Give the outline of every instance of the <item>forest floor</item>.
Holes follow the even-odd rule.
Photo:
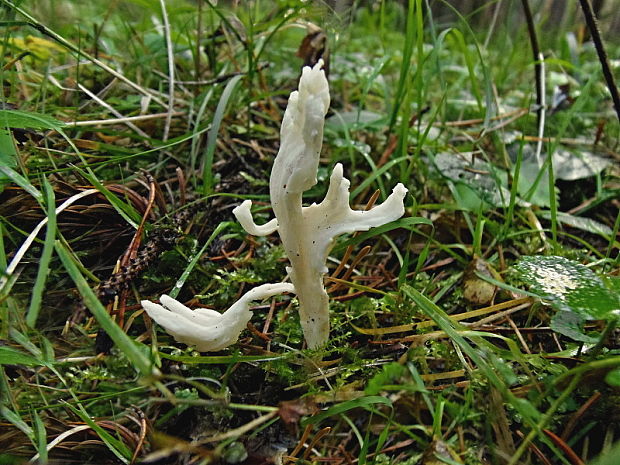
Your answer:
[[[578,464],[617,465],[620,461],[620,252],[620,125],[608,79],[620,70],[617,12],[602,8],[599,25],[611,72],[603,66],[578,1],[557,12],[541,1],[529,24],[523,2],[491,2],[466,14],[439,2],[353,2],[353,7],[337,13],[321,2],[295,0],[228,2],[129,0],[94,2],[0,0],[3,64],[1,74],[4,95],[0,116],[0,361],[0,464],[40,463],[263,464]],[[359,210],[384,200],[399,181],[408,189],[403,218],[364,233],[339,236],[330,254],[325,282],[330,299],[331,336],[327,345],[310,351],[305,345],[294,295],[280,296],[252,306],[253,316],[237,343],[222,351],[201,353],[177,341],[146,315],[139,302],[169,294],[191,308],[227,309],[253,286],[286,281],[288,262],[278,235],[248,236],[231,213],[244,199],[252,199],[258,224],[270,220],[269,174],[280,143],[280,125],[289,94],[296,89],[303,64],[326,63],[331,96],[316,186],[303,195],[306,205],[323,200],[334,164],[341,163],[351,184],[350,204]]]

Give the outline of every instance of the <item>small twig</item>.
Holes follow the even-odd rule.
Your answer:
[[[581,7],[589,30],[596,49],[605,79],[613,101],[615,110],[619,121],[620,121],[620,96],[609,63],[606,51],[603,44],[597,23],[597,19],[588,0],[580,0]]]
[[[535,68],[536,95],[538,126],[540,127],[542,116],[542,110],[544,103],[542,93],[544,93],[544,84],[542,80],[543,69],[542,68],[541,54],[538,42],[534,21],[528,0],[522,0],[522,4],[528,30],[531,45]]]
[[[601,392],[597,391],[573,414],[568,422],[565,427],[561,435],[561,438],[566,441],[574,429],[577,423],[582,417],[587,410],[595,403],[601,398]]]
[[[166,117],[171,113],[155,113],[157,114],[141,115],[129,117],[123,117],[111,119],[99,120],[75,121],[66,123],[67,126],[71,126],[80,127],[84,126],[107,125],[111,125],[123,123],[127,123],[137,121],[144,121],[153,119],[157,119]],[[179,116],[184,114],[184,112],[178,111],[172,113],[172,116]]]
[[[568,444],[564,440],[548,429],[544,429],[543,431],[551,440],[554,444],[562,450],[567,457],[570,462],[574,465],[585,465],[585,464]]]

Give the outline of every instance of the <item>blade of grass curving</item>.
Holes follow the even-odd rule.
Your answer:
[[[334,110],[334,114],[340,121],[349,154],[351,165],[351,170],[352,172],[356,171],[356,157],[355,155],[356,147],[350,135],[349,127],[338,111]],[[378,171],[375,162],[367,151],[358,149],[356,150],[368,164],[372,173],[376,173]],[[376,176],[373,178],[377,181],[378,188],[381,192],[382,198],[386,198],[386,189],[381,177]]]
[[[8,336],[9,322],[9,311],[8,302],[0,296],[0,338],[5,340]],[[7,277],[5,275],[7,268],[7,261],[4,243],[4,226],[2,222],[0,222],[0,279]]]
[[[478,110],[482,113],[484,109],[482,99],[482,94],[480,89],[479,80],[475,68],[475,61],[468,47],[463,33],[457,29],[453,29],[451,32],[456,41],[456,43],[464,59],[466,67],[467,68],[472,92],[476,100],[478,106]]]
[[[370,238],[401,227],[407,229],[412,226],[422,224],[433,226],[432,222],[426,218],[418,217],[409,217],[407,218],[403,218],[371,229],[347,240],[346,240],[334,247],[333,251],[339,251],[351,245],[355,245]]]
[[[406,27],[404,45],[402,55],[402,60],[398,83],[392,107],[388,132],[391,133],[394,129],[406,89],[413,50],[415,38],[415,28],[416,22],[415,13],[415,0],[409,0],[407,10]]]
[[[227,84],[219,100],[208,135],[207,146],[204,155],[202,179],[203,177],[203,192],[206,196],[211,193],[214,182],[214,175],[212,171],[215,150],[217,137],[221,123],[223,119],[229,100],[241,79],[245,76],[242,75],[236,75]]]
[[[521,414],[528,424],[532,426],[536,424],[536,420],[540,417],[540,413],[526,400],[517,398],[507,387],[503,381],[498,375],[493,367],[484,358],[481,352],[477,350],[467,342],[461,333],[457,331],[455,323],[451,321],[447,314],[439,307],[418,291],[409,285],[405,284],[402,288],[403,293],[413,301],[426,315],[437,323],[437,324],[467,356],[471,359],[492,385],[498,389],[509,403]],[[476,337],[472,337],[475,343]]]
[[[482,239],[484,230],[484,226],[486,222],[483,214],[482,209],[480,209],[477,216],[476,221],[473,237],[473,242],[472,246],[473,250],[473,254],[477,256],[482,256],[482,249],[481,251],[482,243]]]
[[[144,355],[148,350],[142,351],[134,340],[132,339],[117,325],[101,303],[82,275],[71,253],[60,241],[55,240],[55,249],[69,275],[74,282],[86,306],[92,313],[99,324],[107,333],[114,342],[138,371],[142,376],[157,376],[159,372]]]
[[[512,177],[512,181],[508,208],[502,228],[499,236],[500,240],[503,240],[512,223],[514,216],[514,211],[517,197],[520,173],[523,156],[524,140],[521,139],[514,168],[514,172]]]
[[[270,42],[278,31],[288,22],[292,22],[295,17],[298,16],[301,9],[301,5],[293,5],[283,16],[266,36],[262,41],[260,46],[253,60],[258,64],[261,56],[264,51],[266,47]]]
[[[9,294],[10,291],[15,282],[14,276],[13,274],[27,251],[40,231],[49,219],[46,217],[35,227],[14,255],[11,261],[6,268],[5,275],[0,277],[0,300]],[[57,215],[69,206],[79,199],[98,192],[96,189],[88,189],[72,196],[55,209],[55,214]],[[36,193],[41,194],[35,189]],[[33,190],[35,188],[31,186]]]
[[[56,130],[65,126],[65,123],[47,115],[19,110],[4,110],[0,110],[0,126],[8,128],[19,128],[24,129],[28,128],[35,129],[52,129]]]
[[[488,128],[492,117],[497,113],[497,105],[494,97],[493,88],[493,83],[490,71],[486,65],[482,51],[476,35],[466,19],[454,5],[453,3],[446,0],[441,0],[441,3],[453,12],[461,21],[461,22],[467,31],[475,48],[482,74],[484,85],[484,92],[485,98],[484,107],[485,113],[483,125],[484,129]],[[470,79],[476,79],[474,74]],[[451,31],[456,31],[456,29],[452,29]]]
[[[10,130],[0,127],[0,166],[5,166],[14,169],[17,167],[18,161],[18,156],[14,140],[11,134]],[[0,192],[2,192],[8,181],[8,177],[4,173],[0,173]]]
[[[31,410],[31,416],[33,420],[34,428],[34,440],[36,448],[38,455],[38,463],[44,464],[47,463],[48,457],[47,440],[47,436],[45,426],[39,414],[35,410]]]
[[[364,81],[362,88],[361,94],[359,98],[359,104],[355,123],[359,124],[362,111],[365,108],[367,99],[373,83],[377,80],[383,70],[391,59],[391,56],[385,56],[380,58],[377,64],[371,70],[368,76]]]
[[[78,167],[74,168],[81,173],[101,194],[103,194],[108,201],[117,212],[136,230],[141,220],[141,216],[132,205],[120,199],[118,196],[114,194],[101,183],[91,169],[84,170]]]
[[[52,186],[44,176],[42,179],[46,198],[47,210],[46,214],[47,218],[46,233],[43,248],[40,259],[36,277],[26,318],[27,325],[31,327],[35,327],[41,305],[43,293],[45,289],[46,280],[50,270],[50,263],[54,247],[54,243],[56,236],[56,209],[54,192]]]
[[[235,224],[232,222],[223,222],[218,225],[200,250],[194,255],[186,268],[176,283],[173,289],[170,291],[169,296],[173,298],[177,297],[180,291],[191,272],[207,248],[212,242],[221,232]]]
[[[379,455],[383,449],[384,445],[385,445],[389,435],[390,431],[390,425],[392,424],[393,420],[394,411],[392,409],[388,418],[387,419],[386,426],[381,432],[377,440],[375,447],[374,455],[375,457]],[[367,433],[370,433],[371,428],[367,428]],[[374,460],[372,463],[375,464]]]
[[[208,125],[200,129],[171,139],[166,143],[150,149],[125,155],[121,155],[110,159],[98,162],[92,162],[88,165],[90,168],[103,167],[112,163],[117,164],[123,161],[129,160],[133,158],[145,158],[145,155],[162,152],[162,151],[191,140],[201,134],[210,130],[211,126]],[[75,166],[71,166],[54,169],[47,171],[42,171],[38,174],[45,175],[70,171],[75,170]]]
[[[444,92],[428,120],[426,123],[426,127],[422,133],[418,132],[418,140],[416,144],[414,155],[409,157],[410,161],[403,175],[401,173],[401,180],[405,185],[409,185],[416,161],[420,160],[422,150],[430,132],[442,108],[443,108],[448,94]],[[407,153],[407,144],[401,144],[403,156]],[[403,132],[401,138],[402,142],[407,140],[407,132]],[[421,117],[417,119],[420,121]]]
[[[341,418],[347,423],[351,431],[355,436],[358,442],[360,448],[360,452],[358,454],[358,464],[362,465],[366,465],[366,458],[368,446],[368,430],[367,428],[365,437],[363,437],[359,429],[351,419],[345,414],[341,414]],[[372,419],[372,413],[371,411],[369,421]]]
[[[23,433],[30,439],[32,443],[36,445],[34,434],[32,427],[26,423],[16,410],[14,411],[3,405],[0,408],[0,416],[12,424]]]
[[[558,221],[557,214],[558,212],[555,191],[555,180],[553,164],[553,152],[549,152],[548,157],[548,182],[550,213],[551,229],[552,233],[553,253],[557,255],[559,252],[558,231],[557,227]]]
[[[214,86],[211,86],[204,96],[199,107],[195,117],[192,133],[191,141],[190,164],[190,172],[194,181],[194,188],[196,188],[196,175],[195,177],[196,169],[196,163],[198,152],[200,138],[199,137],[205,130],[205,129],[201,130],[199,126],[207,107],[208,103],[213,95]],[[206,129],[210,131],[211,124]]]
[[[392,403],[388,398],[380,396],[367,396],[356,399],[349,400],[333,406],[322,412],[305,419],[301,421],[302,426],[319,423],[326,418],[340,414],[355,408],[366,408],[376,404],[383,404],[392,407]]]
[[[116,438],[109,433],[95,422],[84,410],[76,408],[69,403],[64,404],[75,414],[81,418],[101,439],[112,453],[118,457],[123,463],[128,465],[133,455],[133,453],[126,444]]]
[[[620,227],[620,211],[618,211],[611,236],[610,237],[609,242],[605,256],[607,262],[609,262],[613,248],[614,248],[615,238],[617,238]],[[620,251],[616,257],[615,261],[617,265],[620,258]]]
[[[163,22],[163,31],[166,44],[168,68],[168,110],[162,140],[165,142],[168,138],[174,108],[175,73],[174,52],[170,31],[170,25],[165,3],[165,0],[160,0],[160,5]]]
[[[401,162],[405,161],[408,157],[400,157],[389,161],[378,169],[374,169],[368,177],[356,188],[351,192],[350,197],[352,199],[354,199],[374,182],[379,182],[380,177],[386,172],[389,172],[393,166]]]
[[[0,166],[0,172],[4,174],[5,176],[16,184],[37,200],[40,204],[44,204],[44,199],[43,194],[32,185],[29,180],[21,175],[14,170],[7,166]]]

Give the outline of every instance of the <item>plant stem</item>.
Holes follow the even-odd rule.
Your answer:
[[[589,30],[596,49],[605,79],[613,101],[615,110],[619,121],[620,121],[620,96],[611,70],[609,64],[608,57],[601,38],[599,29],[597,24],[597,20],[589,0],[580,0],[581,7]]]

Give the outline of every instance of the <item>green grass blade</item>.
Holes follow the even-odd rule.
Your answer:
[[[87,179],[88,179],[99,192],[105,196],[115,210],[136,230],[141,220],[141,216],[132,205],[121,200],[118,196],[113,193],[102,184],[91,169],[83,170],[77,167],[75,168]]]
[[[46,363],[39,359],[31,356],[11,347],[7,346],[0,346],[0,365],[4,365],[9,364],[14,365],[39,366],[46,365]]]
[[[432,222],[426,218],[418,217],[409,217],[407,218],[403,218],[371,229],[371,230],[364,232],[341,243],[334,247],[334,251],[338,251],[344,249],[350,245],[355,245],[370,238],[401,227],[407,229],[412,226],[422,224],[432,226]]]
[[[110,451],[120,459],[123,463],[128,464],[132,457],[132,452],[127,445],[117,439],[96,423],[84,410],[73,407],[70,403],[65,403],[66,406],[83,420],[86,424],[92,428],[107,446]]]
[[[421,293],[409,285],[404,285],[402,289],[405,295],[415,302],[426,315],[437,323],[437,324],[461,349],[475,364],[481,371],[491,384],[501,392],[509,403],[515,407],[527,422],[532,426],[536,424],[536,419],[540,417],[540,413],[526,400],[517,398],[510,391],[491,365],[483,358],[482,353],[469,344],[460,332],[455,328],[455,324],[451,321],[445,312]]]
[[[243,78],[243,75],[237,75],[229,81],[224,90],[217,105],[212,124],[208,134],[208,138],[207,145],[204,156],[203,177],[203,193],[207,194],[211,193],[214,183],[214,175],[212,169],[217,137],[221,123],[224,117],[229,100],[241,79]]]
[[[39,414],[35,410],[31,410],[31,417],[33,418],[34,430],[34,434],[35,444],[38,454],[38,464],[46,464],[48,460],[47,439],[47,435],[46,431],[45,426]]]
[[[409,0],[407,9],[406,28],[402,57],[402,60],[398,83],[392,107],[389,128],[389,132],[392,132],[397,120],[401,104],[405,95],[412,55],[415,37],[414,36],[416,22],[415,13],[415,0]]]
[[[170,291],[169,296],[173,298],[177,297],[185,282],[200,258],[207,248],[218,235],[227,228],[235,224],[232,222],[224,222],[219,224],[202,247],[192,258],[188,265],[176,283],[173,289]]]
[[[32,196],[40,203],[44,203],[44,199],[43,194],[39,191],[31,184],[29,180],[18,173],[14,170],[7,166],[0,166],[0,173],[2,173],[9,179],[23,189]]]
[[[58,239],[55,243],[55,249],[68,273],[75,284],[86,306],[92,313],[99,324],[107,333],[117,346],[124,353],[141,375],[148,376],[158,375],[158,371],[144,355],[149,350],[141,351],[136,342],[129,337],[115,322],[98,299],[82,275],[70,252]]]
[[[382,404],[391,407],[392,403],[388,398],[381,396],[367,396],[356,399],[350,400],[333,406],[322,412],[306,419],[307,420],[302,421],[302,425],[314,424],[318,423],[324,419],[333,416],[338,415],[354,408],[366,408],[376,404]]]
[[[17,412],[11,410],[5,406],[0,406],[0,416],[12,424],[29,438],[34,444],[34,432],[31,426],[26,423]]]
[[[45,177],[43,182],[47,208],[46,212],[47,216],[46,234],[44,242],[43,249],[39,262],[38,269],[26,318],[27,325],[31,327],[35,327],[41,305],[43,293],[45,290],[45,286],[50,267],[50,263],[52,256],[56,234],[56,216],[55,209],[56,209],[54,192],[52,187]]]

